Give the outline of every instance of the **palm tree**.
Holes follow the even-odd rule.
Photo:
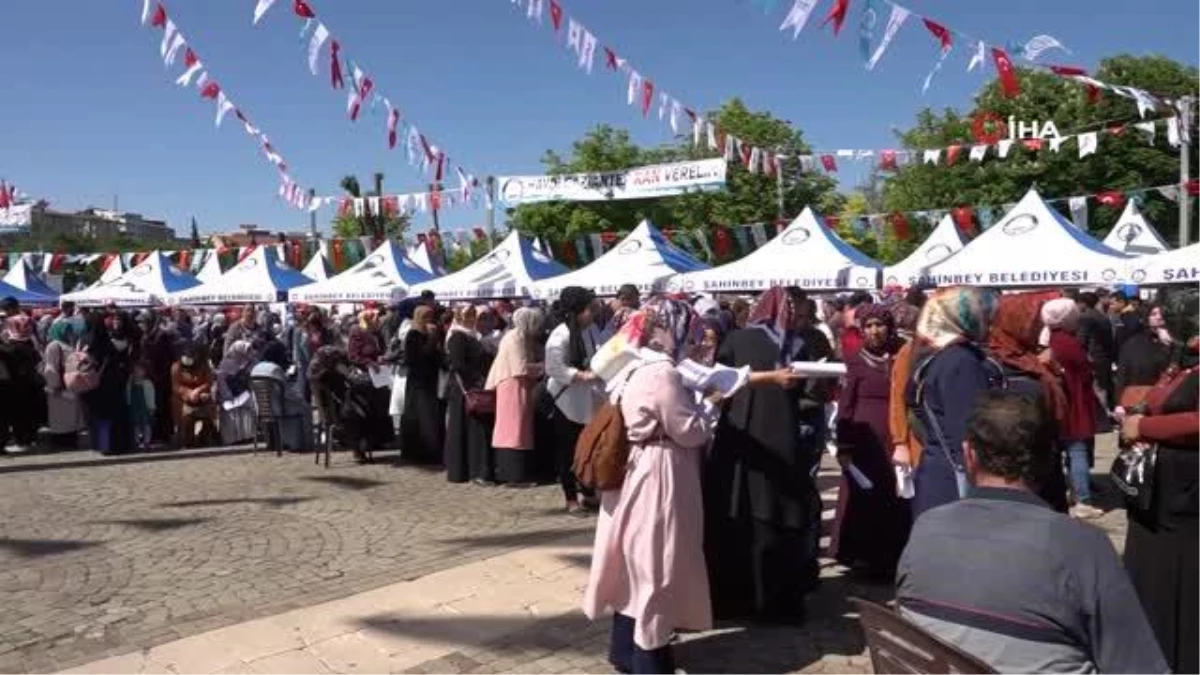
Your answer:
[[[347,175],[341,180],[340,185],[345,192],[355,199],[363,197],[360,184],[356,176],[352,175]],[[358,221],[360,236],[365,236],[367,233],[367,225],[365,217],[358,217]]]

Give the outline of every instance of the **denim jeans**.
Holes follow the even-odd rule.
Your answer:
[[[1090,483],[1090,453],[1087,441],[1066,441],[1064,445],[1064,453],[1066,457],[1071,485],[1077,503],[1091,504]]]

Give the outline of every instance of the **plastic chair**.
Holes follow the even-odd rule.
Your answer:
[[[253,377],[250,381],[250,389],[255,403],[256,423],[253,441],[253,453],[257,454],[259,438],[265,430],[268,444],[273,441],[276,445],[277,456],[281,458],[283,449],[283,422],[287,420],[302,420],[302,414],[284,412],[284,400],[285,396],[284,385],[276,379],[264,377]]]
[[[993,673],[997,672],[986,663],[939,638],[887,608],[863,599],[853,597],[849,599],[859,610],[859,621],[865,635],[874,673],[921,673],[938,674],[961,673]]]

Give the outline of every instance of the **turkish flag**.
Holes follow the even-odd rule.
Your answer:
[[[1097,202],[1102,205],[1114,208],[1120,208],[1125,203],[1125,196],[1121,191],[1111,190],[1100,193],[1096,195]]]
[[[891,149],[881,151],[879,168],[882,170],[893,171],[897,170],[897,163],[896,150]]]
[[[1185,184],[1185,188],[1189,196],[1196,196],[1200,195],[1200,180],[1196,179],[1190,179]]]
[[[184,62],[185,68],[190,68],[195,65],[198,61],[198,57],[191,48],[188,48],[185,54]]]
[[[826,17],[823,25],[833,22],[835,36],[839,34],[849,9],[849,0],[834,0],[834,5]]]
[[[835,172],[838,170],[834,156],[829,154],[824,154],[819,158],[824,169],[829,172]]]
[[[1005,96],[1010,98],[1017,96],[1020,92],[1020,87],[1012,61],[1005,51],[999,48],[993,48],[992,53],[996,68],[1000,79],[1002,90]]]
[[[1048,68],[1054,73],[1062,77],[1072,79],[1076,79],[1087,75],[1086,70],[1073,66],[1049,65]],[[1096,85],[1085,82],[1089,102],[1094,103],[1099,102],[1101,91]]]
[[[956,161],[961,151],[962,147],[961,145],[951,145],[946,148],[946,165],[949,166],[953,165]]]
[[[714,250],[717,255],[722,258],[726,257],[730,254],[732,247],[729,233],[723,228],[719,227],[715,229],[713,238],[714,244]]]
[[[618,69],[618,61],[617,54],[609,47],[605,46],[603,49],[605,54],[606,64],[607,68],[614,71]]]
[[[563,12],[561,5],[555,0],[550,0],[550,11],[549,11],[553,26],[556,31],[560,30],[562,24]]]
[[[889,218],[891,225],[898,240],[905,241],[909,239],[910,235],[909,224],[904,214],[895,211]]]
[[[959,230],[968,235],[974,235],[976,232],[973,216],[973,210],[969,207],[964,206],[953,209],[952,213],[955,223]]]
[[[950,31],[944,26],[928,19],[924,19],[924,24],[929,32],[939,41],[942,51],[946,52],[950,50],[952,46],[952,39]]]
[[[220,92],[220,86],[215,82],[209,82],[201,91],[201,97],[205,99],[216,99]]]
[[[302,18],[309,19],[315,18],[315,14],[305,0],[294,0],[294,11],[296,15]]]
[[[166,26],[167,18],[167,14],[165,9],[160,3],[156,7],[155,12],[151,21],[152,26],[161,28]]]

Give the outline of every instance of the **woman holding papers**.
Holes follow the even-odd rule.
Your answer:
[[[856,316],[863,338],[862,348],[849,361],[839,400],[837,425],[838,461],[843,471],[839,492],[836,525],[830,546],[832,555],[843,565],[864,572],[872,578],[890,581],[894,575],[896,564],[907,540],[912,520],[908,502],[897,495],[891,452],[892,446],[888,429],[888,408],[894,356],[902,344],[896,333],[894,317],[889,308],[880,304],[869,304],[859,309]]]
[[[676,365],[685,358],[697,357],[703,336],[701,319],[685,301],[661,298],[650,303],[626,325],[640,326],[630,344],[638,353],[608,384],[610,400],[620,406],[630,446],[625,478],[619,490],[603,491],[590,573],[582,609],[595,620],[610,609],[614,612],[609,661],[621,673],[673,673],[674,669],[670,641],[675,630],[707,630],[713,625],[703,547],[704,526],[701,475],[704,449],[711,440],[712,420],[691,389],[686,388]]]
[[[812,359],[804,340],[798,336],[804,316],[798,307],[807,300],[802,290],[773,287],[763,294],[749,314],[747,327],[731,333],[719,348],[717,363],[736,368],[749,366],[753,372],[749,386],[738,391],[725,407],[705,472],[705,544],[715,612],[722,617],[756,617],[788,623],[803,621],[805,595],[816,578],[816,553],[810,545],[814,522],[811,511],[819,503],[810,470],[817,457],[801,432],[800,392],[786,370],[792,362]],[[783,386],[754,386],[760,383]]]

